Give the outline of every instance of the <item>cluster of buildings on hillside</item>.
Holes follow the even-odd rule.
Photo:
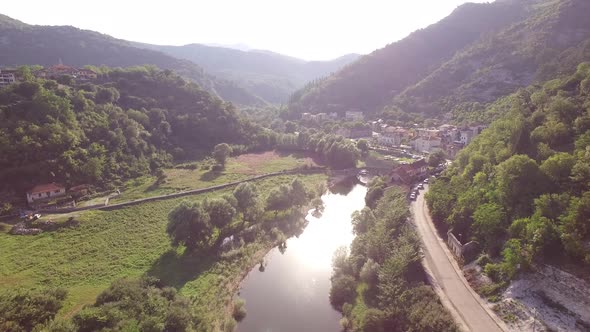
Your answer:
[[[90,69],[67,66],[62,64],[58,64],[53,66],[41,69],[33,72],[33,75],[39,78],[52,79],[56,79],[62,76],[70,76],[79,80],[92,80],[97,78],[97,73]],[[18,71],[14,69],[0,69],[0,87],[16,83],[23,80]]]
[[[365,138],[372,138],[377,145],[387,147],[399,147],[405,149],[412,149],[420,153],[431,153],[437,150],[443,150],[452,159],[459,150],[468,144],[488,126],[481,125],[464,127],[458,127],[447,124],[434,128],[423,128],[391,126],[386,124],[381,120],[376,120],[365,124],[365,126],[357,126],[350,128],[343,128],[336,131],[336,134],[352,139]],[[342,119],[347,121],[364,122],[364,116],[363,112],[357,111],[347,111],[343,117],[338,113],[320,113],[316,114],[306,113],[302,113],[302,120],[316,121],[321,123],[321,121]]]
[[[303,113],[301,117],[302,120],[306,120],[315,121],[319,122],[329,120],[333,120],[341,118],[340,114],[336,112],[332,112],[330,113],[319,113],[315,114],[307,113]],[[359,111],[346,111],[344,115],[343,119],[349,121],[364,121],[364,116],[363,112]]]
[[[373,123],[373,129],[380,130],[376,135],[376,141],[378,145],[390,147],[399,147],[408,146],[420,153],[431,153],[437,150],[443,150],[452,159],[459,150],[468,144],[488,126],[481,125],[468,127],[458,127],[446,124],[436,128],[409,128],[380,125],[377,128]]]

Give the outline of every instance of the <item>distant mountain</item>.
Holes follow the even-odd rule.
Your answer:
[[[178,58],[189,60],[201,66],[207,71],[221,78],[237,82],[254,94],[270,102],[277,103],[286,102],[291,94],[308,82],[330,74],[338,70],[357,59],[359,55],[351,54],[329,61],[307,61],[264,50],[242,50],[225,47],[218,47],[199,44],[191,44],[183,46],[165,46],[135,43],[136,46],[163,52]]]
[[[207,73],[199,66],[189,61],[179,59],[160,52],[135,47],[129,42],[111,37],[97,32],[79,29],[69,26],[45,26],[29,25],[1,14],[0,17],[0,66],[35,64],[46,66],[55,64],[61,61],[65,64],[77,66],[92,65],[104,65],[114,67],[123,67],[148,64],[157,66],[163,69],[170,69],[194,81],[206,90],[223,99],[241,105],[262,105],[266,103],[260,98],[240,87],[237,83],[215,77]]]
[[[520,88],[556,75],[572,72],[577,64],[590,58],[590,0],[505,0],[492,3],[474,4],[470,3],[460,6],[450,15],[439,22],[411,34],[403,40],[393,43],[364,57],[327,78],[312,83],[294,94],[290,102],[290,109],[293,113],[308,112],[343,111],[356,109],[371,113],[379,112],[385,107],[399,107],[402,111],[420,113],[430,116],[441,116],[450,112],[460,113],[469,110],[477,111],[483,109],[482,104],[487,104]]]

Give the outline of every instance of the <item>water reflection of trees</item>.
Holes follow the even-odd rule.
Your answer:
[[[330,187],[330,191],[332,194],[347,195],[351,192],[355,185],[359,183],[359,182],[356,176],[349,176]]]

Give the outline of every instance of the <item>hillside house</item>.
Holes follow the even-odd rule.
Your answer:
[[[14,70],[0,70],[0,87],[16,83],[17,81],[16,77],[15,72]]]
[[[78,79],[83,80],[89,80],[97,78],[97,74],[93,71],[89,69],[79,68],[68,66],[62,64],[58,64],[44,69],[37,72],[36,74],[38,77],[52,79],[56,79],[62,76],[71,76]]]
[[[420,152],[431,153],[437,150],[441,150],[441,139],[437,137],[418,137],[418,138],[411,142],[412,148],[417,151]]]
[[[408,137],[408,133],[405,129],[397,127],[388,127],[382,130],[384,131],[377,137],[378,144],[386,146],[400,146],[404,138]]]
[[[409,184],[415,180],[424,176],[427,175],[428,167],[427,163],[425,159],[421,159],[410,164],[402,165],[394,168],[390,174],[390,178],[391,182],[395,182],[400,183]]]
[[[66,195],[66,188],[58,184],[53,183],[38,185],[33,188],[26,193],[27,201],[29,204],[37,202],[54,198],[62,197]]]

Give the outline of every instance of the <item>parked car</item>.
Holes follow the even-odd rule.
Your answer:
[[[424,184],[428,184],[429,183],[429,179],[427,177],[423,182]]]
[[[419,191],[417,190],[415,190],[411,193],[414,194],[416,196],[420,195],[419,194]]]
[[[418,184],[417,188],[420,189],[424,189],[424,187],[422,183],[421,183],[419,184]]]
[[[416,196],[413,192],[410,196],[410,200],[415,200],[416,198]]]

